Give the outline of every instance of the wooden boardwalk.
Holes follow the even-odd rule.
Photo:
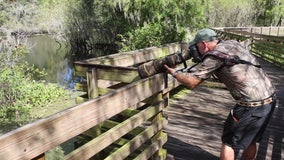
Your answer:
[[[179,100],[174,100],[166,112],[168,116],[169,123],[165,129],[168,134],[168,142],[164,145],[168,152],[168,160],[218,160],[220,151],[221,141],[220,137],[222,133],[223,124],[228,114],[230,109],[234,104],[232,97],[226,89],[210,88],[202,86],[200,86]],[[284,80],[284,69],[279,68],[274,66],[269,63],[260,60],[264,69],[273,81],[277,89],[278,105],[266,131],[263,141],[259,145],[259,149],[257,155],[256,160],[284,160]]]

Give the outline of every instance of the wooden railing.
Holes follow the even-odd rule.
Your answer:
[[[167,140],[167,134],[163,132],[163,127],[168,123],[163,114],[163,110],[168,106],[169,91],[179,85],[173,78],[167,78],[167,74],[158,74],[144,79],[140,79],[137,73],[135,66],[143,62],[170,54],[182,50],[182,44],[172,44],[159,48],[151,48],[124,53],[76,62],[76,74],[86,78],[86,83],[78,84],[75,87],[87,93],[77,99],[79,104],[43,119],[37,121],[10,132],[0,137],[0,160],[15,160],[44,159],[44,153],[57,146],[75,137],[86,136],[84,143],[76,143],[72,152],[68,153],[63,159],[83,160],[86,159],[106,159],[110,160],[129,159],[148,159],[152,157],[156,159],[165,159],[166,155],[166,151],[162,147]]]
[[[78,105],[72,107],[43,119],[37,121],[5,134],[0,137],[0,160],[15,160],[44,159],[44,154],[51,149],[77,137],[84,137],[84,141],[76,141],[71,152],[65,155],[64,159],[84,160],[85,159],[111,159],[115,160],[124,159],[147,159],[151,158],[158,159],[165,159],[166,153],[162,146],[167,140],[167,134],[163,132],[163,127],[168,123],[163,114],[163,110],[169,105],[169,91],[180,85],[173,78],[167,77],[167,74],[158,74],[144,79],[140,79],[137,72],[137,66],[141,63],[187,49],[187,45],[176,43],[157,48],[155,47],[123,53],[81,61],[75,63],[75,74],[82,77],[87,81],[76,85],[76,89],[83,91],[85,94],[77,98]],[[220,36],[242,40],[252,38],[252,49],[256,54],[265,58],[267,54],[270,55],[268,59],[276,64],[283,59],[283,53],[282,49],[283,42],[269,39],[248,36],[225,32],[221,30],[216,30]],[[268,54],[264,50],[273,51]]]
[[[222,39],[235,39],[241,41],[243,41],[249,39],[251,42],[250,47],[252,52],[257,56],[278,66],[283,68],[284,66],[284,27],[276,27],[272,29],[277,30],[278,34],[279,35],[267,35],[254,32],[257,30],[263,30],[264,27],[253,27],[249,28],[213,28]],[[282,36],[278,33],[281,32]],[[265,29],[269,29],[268,27]],[[253,32],[248,32],[251,31]]]

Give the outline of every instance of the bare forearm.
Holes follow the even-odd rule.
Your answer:
[[[193,89],[199,85],[199,84],[203,82],[203,80],[198,79],[194,77],[189,74],[183,73],[177,73],[176,72],[175,77],[178,81],[179,82],[187,87],[191,89]]]
[[[174,70],[176,69],[171,68],[166,65],[165,64],[165,68],[166,68],[168,73],[175,77],[178,81],[187,87],[191,89],[193,89],[201,83],[204,81],[199,79],[198,79],[194,77],[187,73],[181,73],[181,72],[179,73]]]

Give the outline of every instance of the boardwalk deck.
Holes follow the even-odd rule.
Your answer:
[[[231,107],[234,105],[232,98],[228,91],[224,89],[208,88],[200,86],[179,100],[174,100],[166,112],[168,116],[169,123],[165,130],[168,133],[169,139],[165,146],[168,152],[168,160],[218,160],[221,143],[220,137],[222,133],[223,124]],[[284,79],[284,70],[274,66],[267,62],[261,61],[263,68],[271,78],[276,86],[278,99],[278,107],[277,107],[266,131],[264,139],[259,145],[259,149],[257,155],[256,160],[280,160],[284,159],[284,87],[283,83]]]

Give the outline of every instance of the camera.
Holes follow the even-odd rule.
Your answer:
[[[196,46],[197,45],[190,45],[188,51],[182,53],[178,52],[178,53],[171,54],[165,57],[160,59],[156,59],[142,64],[139,66],[138,67],[138,73],[140,77],[141,78],[145,78],[154,75],[158,73],[161,73],[166,71],[166,69],[164,66],[165,64],[170,67],[173,67],[177,65],[182,63],[184,64],[184,68],[188,68],[186,66],[186,61],[192,58],[192,61],[196,63],[197,63],[201,62],[201,58],[198,50]]]

